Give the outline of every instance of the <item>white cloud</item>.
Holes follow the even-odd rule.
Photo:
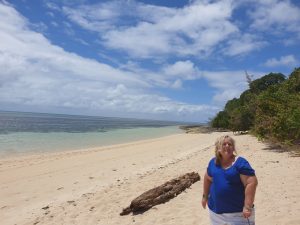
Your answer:
[[[98,3],[93,5],[80,5],[76,8],[68,7],[63,7],[63,12],[74,22],[89,30],[101,32],[101,31],[114,30],[114,24],[119,24],[126,27],[131,23],[137,23],[141,19],[144,21],[155,22],[163,17],[166,17],[174,14],[174,10],[164,7],[159,7],[145,4],[134,1],[107,1],[102,3]],[[125,20],[130,19],[130,23]]]
[[[136,64],[130,62],[127,64],[122,66],[122,68],[132,72],[136,74],[143,74],[143,79],[148,83],[154,86],[162,87],[167,88],[173,88],[178,89],[183,88],[183,81],[188,80],[195,80],[201,78],[201,71],[189,60],[184,61],[177,61],[173,64],[167,64],[163,65],[156,71],[152,71],[141,68]]]
[[[283,56],[278,59],[274,58],[268,59],[264,64],[265,66],[270,67],[284,66],[291,67],[297,66],[299,63],[294,56],[295,55],[286,55],[288,56]]]
[[[245,89],[246,83],[245,71],[203,71],[202,73],[203,77],[204,77],[210,82],[211,86],[221,90],[232,89],[237,89],[235,88],[241,89]]]
[[[175,80],[173,84],[171,86],[172,88],[177,89],[181,89],[182,87],[182,81],[180,79],[176,79],[178,80]]]
[[[155,55],[177,54],[178,56],[197,55],[203,57],[210,54],[215,48],[221,42],[237,31],[237,29],[233,24],[229,22],[230,15],[232,10],[230,4],[225,2],[206,5],[201,3],[190,5],[182,9],[174,9],[174,14],[169,17],[163,16],[155,22],[141,22],[134,26],[109,31],[102,37],[108,47],[113,48],[117,48],[122,49],[132,56],[137,57],[151,57]]]
[[[55,11],[60,11],[61,10],[59,6],[56,4],[52,2],[45,2],[45,6],[49,9]]]
[[[292,32],[295,36],[281,39],[286,45],[295,44],[300,37],[300,8],[288,1],[270,0],[250,0],[239,2],[230,0],[218,1],[205,1],[199,0],[193,1],[181,8],[171,8],[143,3],[136,1],[121,1],[113,0],[90,5],[84,3],[84,1],[79,1],[80,4],[73,4],[62,7],[61,11],[73,22],[85,29],[99,34],[99,43],[105,48],[114,49],[120,52],[124,52],[134,58],[159,58],[163,59],[171,55],[178,57],[195,56],[199,58],[207,58],[216,52],[228,56],[245,55],[258,50],[267,45],[270,39],[264,41],[264,31],[281,36],[286,32]],[[245,22],[233,17],[235,11],[243,7],[247,6]],[[58,6],[51,3],[47,6],[56,10]],[[65,30],[72,35],[71,28]]]
[[[0,101],[2,106],[14,104],[20,106],[44,107],[78,109],[87,113],[91,110],[95,112],[110,112],[121,115],[131,114],[140,117],[147,114],[149,118],[181,119],[190,120],[200,120],[214,114],[218,109],[213,106],[187,104],[153,93],[151,87],[157,84],[151,76],[145,79],[142,74],[127,70],[117,69],[92,59],[84,58],[76,54],[68,52],[61,48],[52,44],[42,35],[34,31],[30,30],[28,21],[7,4],[0,4],[0,65],[1,69],[0,76]],[[169,86],[174,85],[178,87],[181,85],[178,77],[170,80],[156,76],[157,82],[167,82]],[[186,66],[187,70],[193,68]],[[182,71],[184,72],[184,62]]]
[[[92,7],[83,5],[79,5],[76,9],[69,7],[63,7],[62,10],[69,18],[72,21],[76,23],[84,28],[92,31],[96,31],[100,32],[101,31],[105,32],[107,30],[112,29],[114,24],[119,16],[121,16],[122,8],[126,12],[122,6],[122,2],[111,1],[113,2],[101,3],[96,5],[96,7]]]
[[[221,1],[199,1],[193,1],[181,8],[170,8],[142,3],[135,1],[111,1],[90,5],[80,5],[74,8],[68,7],[63,7],[63,11],[73,23],[75,23],[88,30],[98,33],[100,38],[99,42],[103,47],[123,52],[134,58],[159,58],[163,59],[170,56],[183,57],[195,56],[199,58],[207,58],[217,53],[227,56],[234,56],[245,55],[261,49],[267,45],[269,40],[265,40],[263,31],[267,30],[273,33],[281,35],[286,31],[293,32],[296,38],[300,38],[300,30],[299,26],[300,18],[300,9],[288,1],[284,2],[273,0],[267,1],[253,0],[249,0],[242,3],[229,0]],[[246,4],[249,9],[247,10],[249,18],[242,18],[248,21],[246,22],[233,17],[234,11],[239,9]],[[292,37],[288,41],[285,37],[284,43],[295,43]]]
[[[257,40],[257,36],[249,34],[244,34],[239,37],[240,38],[233,39],[228,41],[228,47],[223,50],[225,55],[233,56],[246,54],[253,51],[257,51],[267,44],[266,42],[259,40]]]
[[[189,60],[185,61],[178,61],[171,65],[167,65],[162,69],[164,74],[168,77],[180,77],[183,79],[187,80],[191,80],[195,79],[200,78],[200,74],[198,69],[194,64],[194,63]]]
[[[243,89],[241,88],[237,89],[227,90],[225,90],[221,92],[219,92],[213,97],[213,101],[218,104],[223,105],[229,100],[233,99],[234,98],[239,98],[240,94],[241,94]]]
[[[58,23],[51,18],[53,27],[58,25],[72,36],[73,40],[93,47],[93,43],[86,41],[83,36],[76,36],[75,23],[97,35],[105,53],[112,47],[118,55],[124,51],[132,57],[137,57],[139,61],[130,61],[126,64],[120,64],[125,59],[102,53],[98,53],[102,59],[109,60],[120,67],[116,68],[93,59],[88,59],[67,51],[60,47],[53,44],[37,31],[32,30],[32,25],[14,9],[7,4],[0,4],[0,85],[0,103],[35,106],[62,107],[84,111],[104,112],[116,115],[133,115],[139,117],[146,114],[148,118],[155,118],[197,120],[211,116],[224,105],[226,101],[234,97],[239,97],[240,93],[247,88],[247,84],[244,71],[209,71],[205,71],[200,67],[203,57],[214,56],[218,55],[218,60],[223,61],[223,56],[239,56],[258,50],[267,45],[263,37],[258,34],[264,26],[283,27],[292,32],[297,32],[295,24],[299,22],[296,15],[289,19],[284,16],[265,18],[262,12],[271,13],[280,4],[276,1],[263,1],[258,5],[267,6],[272,6],[270,12],[266,7],[261,10],[255,7],[252,16],[258,15],[257,19],[252,17],[253,21],[252,28],[259,32],[252,34],[251,30],[243,33],[233,15],[236,5],[233,1],[194,1],[182,8],[170,8],[146,4],[135,1],[108,1],[94,5],[80,5],[76,8],[72,5],[61,7],[52,3],[46,6],[56,14],[65,13],[71,21],[65,21]],[[187,81],[199,80],[206,80],[215,92],[211,106],[185,103],[174,100],[159,93],[159,90],[178,89],[184,92]],[[287,65],[291,66],[298,62],[293,54],[278,58],[269,59],[264,65],[268,66]],[[152,57],[151,63],[143,59]],[[212,65],[216,61],[203,62]],[[151,70],[148,64],[155,65]],[[144,61],[147,67],[142,67]],[[259,74],[254,72],[248,72],[252,74]],[[289,1],[285,5],[290,6]],[[170,56],[170,60],[164,59]],[[196,63],[200,58],[200,64]]]
[[[183,8],[169,8],[158,6],[148,5],[134,1],[125,2],[119,1],[112,1],[100,4],[79,6],[78,8],[64,8],[65,14],[74,22],[86,29],[98,32],[102,40],[102,44],[107,47],[125,51],[133,57],[146,58],[160,55],[175,54],[179,56],[197,55],[199,57],[203,57],[208,55],[215,50],[217,46],[239,31],[238,29],[230,20],[233,10],[233,5],[231,0],[211,3],[204,1],[194,1]]]
[[[211,87],[214,87],[216,92],[213,98],[213,102],[217,105],[222,106],[224,106],[227,101],[235,97],[239,97],[241,93],[247,89],[248,89],[248,84],[246,78],[245,71],[203,71],[202,74],[205,79],[207,79]],[[264,72],[248,71],[249,74],[253,75],[253,79],[256,79],[265,74]]]
[[[170,8],[142,3],[135,1],[113,1],[89,5],[80,5],[77,7],[63,7],[63,11],[73,23],[75,23],[88,30],[98,33],[100,38],[99,42],[103,47],[124,52],[134,58],[159,58],[163,59],[170,56],[182,57],[195,56],[199,58],[207,58],[216,53],[228,56],[232,56],[245,55],[251,52],[259,50],[268,44],[269,40],[265,40],[263,31],[267,30],[272,33],[277,34],[282,36],[285,31],[293,32],[296,37],[283,40],[286,44],[295,43],[295,38],[300,38],[300,30],[299,26],[300,18],[300,9],[288,1],[284,2],[275,0],[266,1],[254,0],[249,0],[242,3],[229,0],[221,1],[193,1],[181,8]],[[243,18],[246,22],[233,17],[234,12],[245,6],[247,5],[248,18]],[[250,17],[251,21],[247,21]]]
[[[253,21],[251,27],[257,30],[263,31],[267,31],[277,35],[286,36],[285,32],[293,32],[296,38],[300,38],[300,29],[299,25],[300,21],[300,10],[299,6],[295,5],[290,1],[285,1],[274,0],[270,1],[258,1],[255,5],[255,9],[248,12]]]

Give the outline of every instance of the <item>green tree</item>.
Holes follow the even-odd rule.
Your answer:
[[[293,143],[297,143],[300,139],[300,70],[295,68],[295,70],[288,79],[282,83],[269,87],[258,96],[255,118],[255,123],[254,130],[257,134],[261,136],[271,138],[282,142]]]
[[[223,111],[219,112],[216,117],[212,120],[212,126],[217,127],[229,128],[234,131],[241,131],[251,129],[256,134],[260,136],[288,143],[300,143],[300,68],[296,68],[287,79],[280,73],[271,73],[253,81],[248,76],[249,86],[250,88],[242,93],[239,98],[235,98],[227,102]]]
[[[279,73],[271,73],[269,74],[264,76],[251,82],[250,85],[250,91],[256,94],[258,94],[263,91],[267,89],[270,86],[282,83],[285,79],[285,77],[283,74]]]
[[[228,129],[229,127],[229,117],[227,112],[225,111],[220,111],[216,116],[211,122],[211,126],[217,128],[223,128]]]

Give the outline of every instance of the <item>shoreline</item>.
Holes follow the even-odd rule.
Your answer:
[[[24,132],[1,135],[2,139],[0,145],[2,144],[0,151],[0,157],[5,158],[18,157],[34,155],[53,154],[63,152],[79,151],[88,149],[99,148],[111,145],[125,144],[137,141],[149,140],[162,137],[184,133],[178,126],[168,126],[164,127],[142,127],[127,129],[117,129],[106,132],[88,132],[78,133],[58,132],[44,133]],[[16,139],[24,145],[11,143],[11,141]],[[5,142],[8,142],[12,144],[6,144]]]
[[[180,133],[178,134],[170,134],[165,136],[153,138],[137,140],[138,141],[130,141],[122,143],[110,144],[96,147],[78,148],[80,149],[54,151],[50,152],[51,151],[39,152],[30,152],[22,154],[12,154],[1,157],[0,162],[0,173],[1,171],[1,165],[3,165],[3,162],[15,162],[19,161],[22,162],[25,160],[43,160],[41,159],[51,160],[59,157],[62,158],[66,158],[70,156],[81,155],[83,155],[93,153],[98,153],[111,150],[112,149],[119,149],[136,145],[143,144],[151,143],[151,142],[170,137],[181,135]]]
[[[232,136],[232,133],[214,133],[206,134],[179,134],[154,139],[103,147],[90,150],[77,151],[58,155],[46,155],[39,158],[0,160],[0,215],[2,224],[103,224],[197,224],[204,225],[208,224],[208,211],[201,208],[202,179],[209,159],[213,157],[213,145],[216,138],[223,134],[228,134]],[[299,158],[289,157],[287,153],[277,153],[263,149],[267,146],[250,135],[233,136],[237,142],[238,154],[247,158],[256,171],[259,182],[256,199],[256,220],[258,224],[299,224],[300,220],[296,217],[300,211],[300,194],[296,181],[300,179]],[[175,198],[164,204],[158,205],[142,214],[123,216],[118,216],[122,209],[128,206],[131,200],[140,194],[171,179],[192,171],[199,172],[201,179]],[[276,211],[271,210],[276,204]],[[272,196],[276,193],[276,199]]]

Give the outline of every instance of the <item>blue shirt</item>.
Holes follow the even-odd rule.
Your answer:
[[[252,168],[247,160],[242,157],[238,157],[232,166],[224,170],[222,167],[215,164],[215,158],[211,159],[208,166],[207,171],[208,175],[213,178],[210,188],[209,196],[208,201],[208,205],[209,209],[218,214],[227,213],[242,212],[243,210],[245,195],[245,189],[243,184],[240,178],[240,174],[244,175],[253,176],[255,175],[255,171]]]

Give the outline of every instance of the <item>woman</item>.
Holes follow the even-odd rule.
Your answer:
[[[255,172],[250,165],[247,160],[242,157],[238,157],[235,148],[235,142],[230,136],[226,135],[219,138],[215,144],[215,157],[211,159],[204,177],[204,182],[202,204],[203,208],[209,207],[211,225],[239,225],[246,224],[244,225],[255,224],[254,219],[255,215],[254,208],[254,200],[257,183],[257,179],[255,175]]]

